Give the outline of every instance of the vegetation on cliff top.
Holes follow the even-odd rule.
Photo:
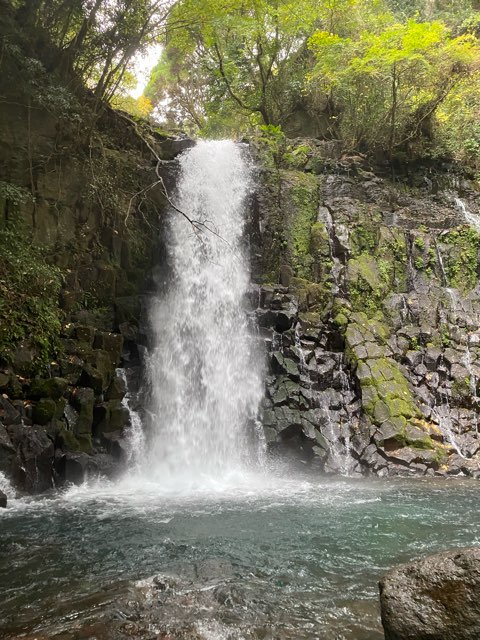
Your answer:
[[[479,109],[480,57],[478,0],[457,1],[435,0],[219,0],[91,0],[2,0],[14,11],[17,22],[32,35],[34,45],[42,46],[47,69],[69,79],[70,86],[87,86],[99,105],[104,100],[139,117],[147,117],[155,106],[155,117],[174,127],[210,136],[242,135],[261,125],[282,127],[289,136],[304,135],[343,140],[346,147],[392,156],[452,155],[476,165],[480,146]],[[128,95],[135,83],[135,61],[158,44],[164,46],[161,58],[153,71],[144,96],[134,98]]]
[[[450,153],[476,164],[480,141],[476,115],[480,107],[478,92],[480,53],[478,40],[479,22],[476,2],[410,2],[379,0],[223,0],[180,0],[174,4],[167,22],[166,45],[159,63],[153,71],[146,94],[166,121],[209,136],[239,134],[261,125],[282,127],[290,135],[307,135],[344,140],[346,147],[392,155],[407,153],[411,156]]]

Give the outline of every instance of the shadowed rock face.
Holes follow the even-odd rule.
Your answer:
[[[379,583],[382,621],[384,627],[386,640],[478,640],[480,636],[480,548],[454,550],[434,555],[391,570]]]

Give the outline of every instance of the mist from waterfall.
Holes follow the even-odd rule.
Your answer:
[[[154,347],[148,361],[148,372],[151,389],[150,426],[147,436],[147,461],[145,473],[150,477],[166,483],[196,484],[208,479],[221,480],[233,473],[251,468],[258,462],[260,441],[254,430],[263,390],[262,356],[255,336],[251,333],[244,303],[250,280],[248,262],[243,249],[243,235],[245,223],[245,200],[252,186],[251,171],[240,146],[230,141],[204,141],[184,153],[180,159],[180,175],[174,200],[177,207],[206,226],[196,229],[177,212],[171,211],[168,246],[171,269],[166,292],[162,290],[152,304],[150,319],[154,337]]]

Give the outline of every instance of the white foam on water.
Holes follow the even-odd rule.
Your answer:
[[[0,472],[0,491],[4,493],[7,497],[7,500],[11,500],[16,498],[16,493],[10,482],[4,474],[4,473]]]

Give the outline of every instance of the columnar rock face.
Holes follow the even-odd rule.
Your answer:
[[[380,582],[380,595],[382,622],[384,627],[386,640],[477,640],[480,636],[480,548],[454,550],[434,555],[391,570]]]
[[[41,55],[49,55],[40,42],[27,38],[7,7],[0,23],[0,40],[11,43],[2,54],[0,121],[0,358],[0,469],[20,491],[40,492],[68,479],[80,483],[86,471],[113,474],[125,457],[123,432],[130,418],[122,400],[126,392],[123,380],[116,375],[116,368],[128,360],[128,366],[139,365],[138,351],[148,340],[142,321],[153,268],[162,268],[161,216],[166,202],[164,189],[158,187],[157,164],[162,166],[166,185],[171,183],[169,162],[193,142],[187,139],[173,139],[146,125],[141,127],[121,113],[115,112],[105,105],[94,105],[89,95],[59,84],[60,80],[46,71]]]
[[[125,392],[124,380],[115,373],[122,358],[123,339],[121,335],[96,330],[88,325],[69,324],[64,327],[62,337],[63,355],[51,365],[50,377],[23,378],[7,368],[0,376],[0,471],[9,478],[17,489],[31,493],[40,493],[65,480],[81,482],[86,470],[110,474],[115,472],[122,457],[122,452],[114,442],[120,437],[129,420],[128,412],[122,402]],[[95,460],[90,457],[95,453]]]
[[[480,197],[475,184],[464,177],[444,170],[420,169],[393,182],[361,157],[329,158],[321,143],[311,143],[302,168],[264,168],[260,175],[256,217],[252,224],[253,272],[259,285],[257,318],[267,340],[270,368],[263,418],[268,442],[273,450],[295,450],[325,470],[382,475],[411,474],[459,474],[480,476],[480,442],[477,425],[480,390],[480,302],[479,297]]]

